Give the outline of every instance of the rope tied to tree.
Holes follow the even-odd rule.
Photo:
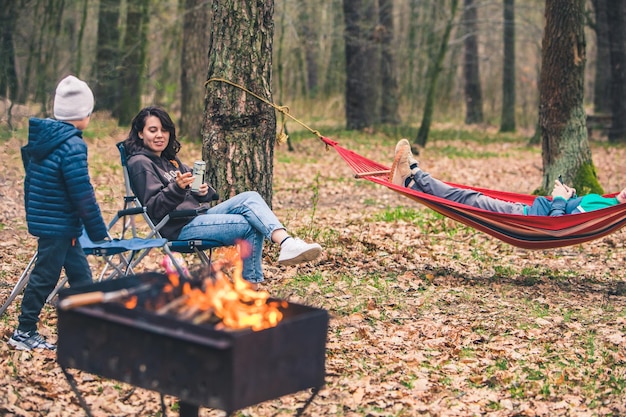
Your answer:
[[[277,111],[288,117],[298,124],[317,136],[318,138],[323,140],[323,137],[320,132],[310,127],[294,116],[290,114],[290,110],[288,106],[280,106],[253,92],[241,85],[226,79],[220,78],[211,78],[205,82],[205,87],[212,82],[220,82],[231,85],[249,94],[264,103],[272,107]],[[286,122],[283,122],[277,135],[277,141],[280,143],[284,143],[288,140],[288,136],[286,133]],[[326,146],[328,149],[328,145],[326,142]]]

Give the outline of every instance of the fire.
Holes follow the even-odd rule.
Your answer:
[[[243,278],[243,262],[240,254],[248,251],[247,242],[241,242],[235,247],[221,248],[221,259],[214,261],[211,266],[211,276],[204,278],[202,288],[190,286],[188,281],[183,284],[181,297],[174,301],[181,306],[175,306],[178,315],[195,323],[199,323],[216,318],[220,321],[216,326],[217,330],[226,329],[234,330],[248,328],[256,331],[276,326],[283,317],[280,307],[287,307],[287,301],[269,301],[269,293],[263,290],[257,291],[252,284]],[[165,286],[164,291],[170,291],[179,284],[180,278],[175,268],[166,268],[172,287]]]
[[[133,309],[136,308],[138,300],[139,299],[135,296],[131,296],[124,304],[125,307],[129,309]]]

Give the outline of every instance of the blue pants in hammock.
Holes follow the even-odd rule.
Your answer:
[[[558,197],[551,200],[542,196],[537,197],[531,206],[520,203],[514,203],[487,196],[475,190],[454,187],[434,178],[428,173],[418,168],[412,170],[411,180],[407,186],[418,191],[459,203],[486,210],[500,213],[524,215],[557,216],[585,212],[611,206],[619,203],[616,197],[605,197],[594,194],[589,194],[582,197],[571,198],[568,200]]]
[[[480,192],[473,190],[454,187],[434,178],[430,174],[418,169],[413,171],[412,180],[409,184],[409,187],[418,191],[463,204],[490,211],[495,212],[511,214],[526,214],[526,205],[519,203],[513,203],[493,198],[485,195]]]

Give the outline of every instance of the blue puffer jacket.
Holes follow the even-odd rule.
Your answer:
[[[26,174],[24,183],[26,216],[29,233],[37,237],[56,238],[74,238],[80,235],[84,226],[90,238],[96,242],[105,239],[108,235],[89,177],[87,147],[82,138],[82,131],[68,123],[50,119],[30,118],[28,144],[21,149],[24,167]]]

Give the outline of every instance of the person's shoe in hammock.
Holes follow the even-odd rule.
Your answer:
[[[417,160],[413,154],[411,148],[409,141],[405,138],[403,138],[397,143],[395,151],[396,155],[400,148],[404,148],[402,147],[407,146],[409,147],[409,152],[408,161],[411,171],[412,174],[415,174],[419,168],[419,164]]]
[[[391,168],[389,180],[395,185],[407,187],[411,181],[412,173],[409,158],[414,159],[411,152],[410,145],[407,139],[401,139],[396,146],[396,151],[393,163]]]

